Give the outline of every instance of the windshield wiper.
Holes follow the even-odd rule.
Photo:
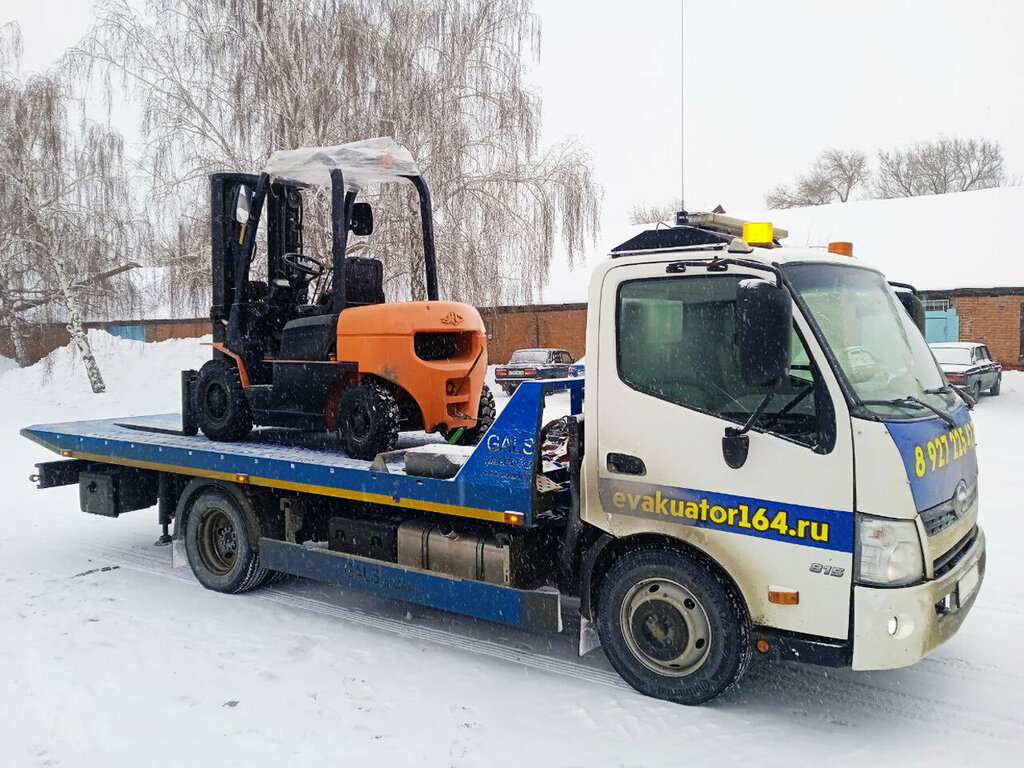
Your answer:
[[[971,411],[977,402],[961,388],[951,384],[947,384],[937,388],[924,390],[924,394],[944,394],[953,393],[959,396],[962,401],[963,401]]]
[[[921,400],[914,396],[908,396],[900,398],[895,398],[888,400],[865,400],[861,402],[865,405],[878,405],[911,408],[915,410],[926,409],[931,411],[941,418],[951,429],[956,426],[955,420],[946,412]]]

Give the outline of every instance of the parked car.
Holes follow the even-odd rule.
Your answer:
[[[568,377],[581,377],[585,375],[585,358],[581,357],[576,362],[569,366],[568,373]]]
[[[941,368],[950,382],[965,389],[974,399],[978,398],[983,390],[987,390],[991,395],[998,395],[1000,391],[1002,370],[1000,364],[992,358],[985,344],[970,342],[957,343],[935,343],[929,345]]]
[[[498,366],[495,370],[495,382],[508,394],[512,394],[521,382],[527,380],[566,378],[569,373],[569,366],[574,362],[572,357],[566,350],[546,348],[516,349],[506,366]]]

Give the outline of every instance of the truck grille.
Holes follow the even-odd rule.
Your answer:
[[[956,511],[953,498],[952,498],[920,513],[927,535],[931,537],[952,526],[961,518]],[[970,491],[970,495],[966,507],[969,509],[976,499],[978,486],[975,482]]]
[[[954,569],[963,557],[971,548],[977,538],[978,532],[976,525],[967,535],[940,557],[935,559],[933,564],[934,576],[937,579]]]

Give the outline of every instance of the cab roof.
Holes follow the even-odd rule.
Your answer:
[[[728,247],[738,237],[730,230],[742,220],[719,216],[718,219],[728,219],[727,227],[718,227],[715,222],[708,226],[696,226],[685,224],[672,226],[660,224],[640,232],[611,250],[612,260],[627,259],[631,262],[651,262],[653,256],[664,257],[665,262],[684,258],[691,259],[737,257],[749,261],[757,261],[769,266],[782,263],[811,262],[855,265],[871,269],[876,268],[858,259],[829,252],[826,248],[800,248],[781,246],[778,240],[787,236],[787,231],[774,229],[775,241],[772,245],[752,246],[750,252],[729,252]],[[690,220],[716,220],[715,214],[688,214]],[[680,217],[688,216],[681,212]]]

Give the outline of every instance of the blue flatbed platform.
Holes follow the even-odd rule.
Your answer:
[[[387,465],[387,472],[371,462],[349,458],[330,434],[278,429],[256,429],[246,440],[230,443],[214,442],[201,435],[180,435],[180,416],[172,414],[36,425],[22,429],[22,435],[66,457],[222,480],[517,525],[533,525],[533,494],[537,447],[545,393],[569,389],[574,414],[582,410],[583,380],[570,379],[541,382],[526,382],[514,393],[484,438],[451,480],[408,475],[398,466]],[[398,449],[443,442],[438,437],[421,433],[404,433]]]

